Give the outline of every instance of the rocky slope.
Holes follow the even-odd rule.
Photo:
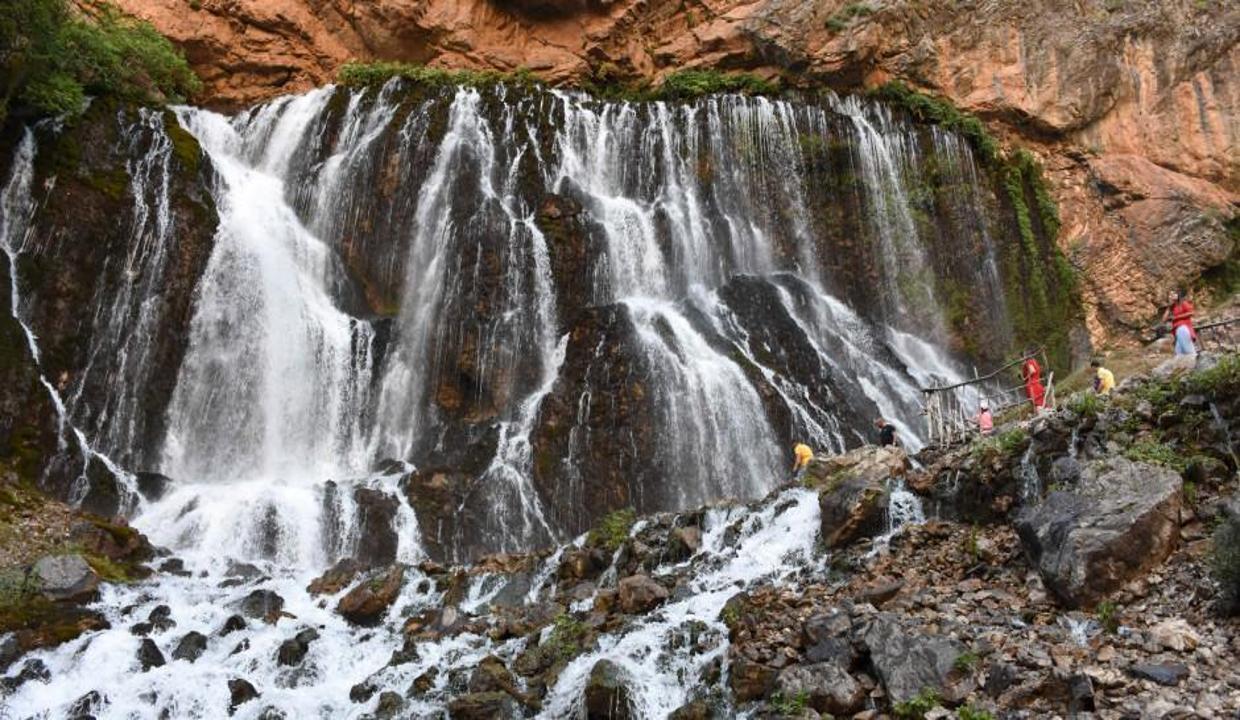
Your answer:
[[[1237,149],[1240,10],[1234,3],[1186,0],[1013,2],[786,0],[709,0],[672,4],[627,0],[465,0],[461,2],[386,0],[374,3],[235,0],[120,0],[123,8],[148,19],[182,46],[208,86],[207,102],[234,107],[330,81],[341,64],[351,59],[399,60],[453,67],[531,70],[551,82],[654,80],[683,66],[752,70],[796,84],[824,84],[841,89],[871,86],[896,78],[938,94],[985,119],[1012,144],[1034,148],[1048,167],[1064,222],[1058,241],[1084,275],[1090,330],[1095,340],[1127,336],[1146,325],[1169,290],[1235,254],[1235,209],[1240,180]]]
[[[866,448],[813,463],[805,480],[748,505],[724,503],[697,511],[640,518],[620,514],[555,553],[491,557],[471,566],[448,568],[430,562],[367,569],[368,563],[345,560],[306,587],[270,578],[253,566],[234,566],[225,579],[192,577],[173,559],[161,567],[179,577],[122,591],[100,608],[115,627],[106,641],[76,641],[13,666],[3,686],[15,708],[27,707],[42,685],[61,694],[70,716],[114,713],[136,701],[157,710],[166,699],[141,693],[143,675],[187,678],[213,686],[200,707],[244,716],[283,717],[307,706],[369,712],[371,717],[567,717],[607,718],[818,717],[1043,717],[1089,711],[1100,717],[1227,717],[1240,710],[1235,620],[1227,616],[1239,587],[1220,586],[1210,560],[1231,557],[1233,582],[1240,570],[1235,500],[1240,356],[1231,354],[1184,373],[1168,365],[1149,377],[1133,377],[1110,403],[1082,396],[1061,411],[1002,429],[996,437],[921,456],[918,470],[901,451]],[[132,667],[96,688],[68,684],[78,658],[100,652],[130,652]],[[213,594],[210,610],[178,604],[194,592]],[[917,492],[931,521],[921,518],[906,485]]]

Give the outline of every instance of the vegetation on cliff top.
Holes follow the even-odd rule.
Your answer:
[[[75,5],[67,0],[24,0],[0,4],[0,122],[12,107],[36,115],[73,115],[84,109],[87,96],[105,95],[140,103],[182,101],[197,92],[201,84],[181,53],[149,23],[129,17],[105,2],[95,1]]]

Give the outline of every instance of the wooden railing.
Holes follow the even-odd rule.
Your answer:
[[[1043,367],[1047,367],[1045,348],[1039,348],[1033,352],[1025,354],[984,375],[977,375],[972,379],[948,385],[923,388],[923,411],[927,424],[927,442],[931,445],[948,445],[976,434],[978,430],[978,417],[980,405],[985,402],[994,417],[1006,410],[1029,402],[1023,383],[1012,387],[1005,383],[1004,372],[1022,364],[1031,357],[1039,359]],[[1045,408],[1055,408],[1054,372],[1048,372],[1044,380],[1045,392]],[[974,392],[961,392],[966,388],[975,388]]]

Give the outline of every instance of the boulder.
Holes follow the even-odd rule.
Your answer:
[[[100,578],[81,555],[46,556],[38,560],[33,567],[32,574],[44,596],[53,601],[80,601],[89,599],[97,590]]]
[[[1080,482],[1073,491],[1052,491],[1041,504],[1022,510],[1015,523],[1027,556],[1038,569],[1046,586],[1064,606],[1071,608],[1087,607],[1163,562],[1174,548],[1179,535],[1182,482],[1180,476],[1168,468],[1111,457],[1088,464],[1082,471]]]
[[[226,620],[217,634],[222,637],[237,631],[243,630],[247,628],[247,622],[243,616],[235,614],[226,619]]]
[[[482,693],[470,693],[457,697],[448,703],[448,716],[453,720],[507,720],[522,717],[521,709],[515,699],[503,692],[484,692]]]
[[[353,552],[356,559],[368,568],[385,566],[395,562],[398,543],[395,521],[399,506],[399,500],[394,496],[379,490],[364,487],[360,487],[353,491],[357,516],[356,520],[358,536]]]
[[[1128,673],[1135,678],[1147,680],[1166,686],[1176,686],[1190,674],[1187,666],[1179,663],[1147,663],[1134,665],[1128,668]]]
[[[766,696],[773,688],[778,675],[778,671],[765,665],[753,662],[743,657],[739,657],[732,662],[729,678],[730,687],[737,703],[742,703],[760,699]]]
[[[162,604],[152,609],[148,616],[147,620],[153,630],[161,632],[165,632],[175,627],[176,623],[171,617],[171,609],[168,605]]]
[[[700,549],[702,537],[701,529],[693,525],[674,528],[669,532],[666,559],[672,562],[681,562],[689,559]]]
[[[842,668],[833,662],[822,662],[806,665],[798,665],[786,668],[780,672],[775,685],[784,698],[805,697],[808,705],[820,713],[829,713],[836,716],[848,716],[861,709],[866,697],[865,689]]]
[[[1155,625],[1149,632],[1151,639],[1167,650],[1178,652],[1194,651],[1201,643],[1201,636],[1182,618],[1172,618]]]
[[[146,501],[153,502],[162,498],[166,493],[169,487],[173,482],[171,478],[156,472],[136,472],[134,476],[138,491]]]
[[[146,638],[141,641],[136,656],[143,671],[147,671],[153,668],[162,666],[166,664],[165,658],[153,640]]]
[[[625,671],[612,661],[604,659],[596,662],[592,669],[584,691],[585,720],[628,720],[637,716],[630,699],[628,687],[625,682]]]
[[[386,691],[381,693],[377,702],[374,716],[379,720],[389,720],[398,716],[404,706],[405,702],[399,693],[391,691]]]
[[[861,636],[862,643],[869,652],[870,659],[893,704],[909,701],[925,689],[931,689],[946,697],[955,661],[963,653],[963,647],[956,641],[946,637],[924,634],[903,625],[896,616],[885,613],[876,616]]]
[[[694,700],[676,709],[668,716],[668,720],[711,720],[716,717],[709,704],[702,700]]]
[[[249,681],[239,678],[228,680],[228,685],[230,696],[229,714],[233,715],[238,707],[244,704],[260,697],[261,695]]]
[[[284,599],[278,594],[273,591],[260,589],[252,592],[239,603],[241,614],[248,618],[261,619],[269,623],[274,623],[279,617],[284,605]]]
[[[307,588],[307,592],[312,595],[335,594],[342,590],[354,581],[358,574],[366,569],[360,561],[350,558],[344,558],[337,562],[320,576],[312,581]]]
[[[843,546],[863,537],[872,537],[882,533],[886,526],[886,514],[889,498],[887,483],[890,478],[904,477],[907,466],[907,455],[899,448],[866,447],[812,464],[805,483],[818,491],[821,516],[821,534],[828,548]]]
[[[635,614],[647,612],[665,601],[668,597],[668,591],[661,585],[644,574],[640,574],[623,578],[618,584],[618,597],[620,608],[624,613]]]
[[[195,661],[205,652],[208,642],[207,637],[201,633],[195,631],[191,631],[182,637],[172,654],[173,660],[185,660],[191,663]]]
[[[283,642],[277,650],[277,663],[282,666],[294,666],[300,664],[308,652],[311,643],[319,638],[319,634],[314,628],[308,628],[301,631],[294,637]]]
[[[364,580],[342,598],[337,606],[337,611],[351,623],[364,626],[377,624],[398,596],[403,580],[404,568],[399,565],[394,565],[385,572],[374,575]]]
[[[96,712],[101,710],[105,702],[105,698],[97,691],[91,691],[76,699],[66,713],[67,720],[94,720]]]

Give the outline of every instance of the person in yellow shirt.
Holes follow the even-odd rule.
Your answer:
[[[797,443],[794,447],[795,462],[793,469],[793,476],[795,480],[799,480],[804,474],[809,464],[813,459],[813,451],[809,446],[803,443]]]
[[[1115,377],[1111,371],[1103,367],[1101,360],[1096,359],[1091,362],[1091,367],[1095,369],[1094,391],[1100,395],[1110,395],[1116,384]]]

